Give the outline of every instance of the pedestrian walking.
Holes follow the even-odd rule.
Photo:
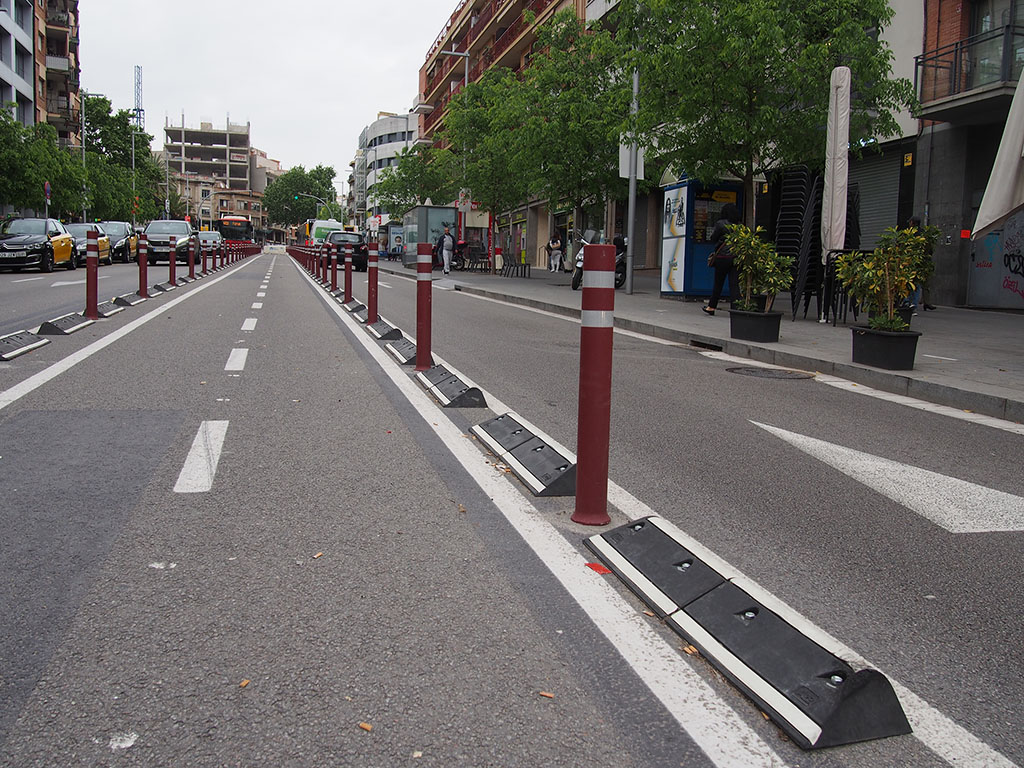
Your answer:
[[[455,243],[454,238],[451,234],[449,226],[445,226],[444,231],[440,236],[436,244],[436,248],[442,259],[443,274],[447,275],[450,271],[452,255]]]
[[[742,222],[738,207],[730,202],[723,206],[720,219],[716,223],[710,240],[716,247],[708,265],[714,269],[713,289],[708,305],[701,308],[707,315],[714,315],[723,290],[726,278],[728,278],[731,301],[735,300],[739,294],[738,279],[733,255],[725,241],[728,226]]]
[[[562,245],[559,233],[555,230],[550,239],[547,246],[549,259],[549,271],[554,273],[562,270],[562,262],[563,256]]]

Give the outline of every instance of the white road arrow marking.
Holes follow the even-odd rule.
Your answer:
[[[86,284],[86,279],[71,281],[59,281],[51,283],[51,287],[58,287],[78,285],[82,285]],[[99,280],[106,279],[110,276],[104,275],[100,275],[96,277]]]
[[[752,423],[880,493],[953,533],[1007,532],[1024,530],[1024,498],[969,482],[795,433],[753,421]]]

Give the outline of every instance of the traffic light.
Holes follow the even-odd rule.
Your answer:
[[[296,200],[296,202],[299,198],[299,195],[295,194],[297,195],[294,195],[294,200]]]

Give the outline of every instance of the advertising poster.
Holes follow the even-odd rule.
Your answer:
[[[687,200],[688,186],[677,186],[666,188],[663,215],[661,267],[662,272],[661,293],[682,293],[686,242],[686,229],[688,221]]]

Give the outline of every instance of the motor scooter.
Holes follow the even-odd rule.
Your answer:
[[[468,246],[467,240],[459,240],[455,245],[451,259],[451,268],[454,270],[464,270],[466,263],[466,253]]]
[[[577,291],[582,283],[584,269],[583,264],[585,246],[591,244],[596,234],[593,230],[588,230],[581,239],[581,244],[576,254],[571,282],[572,289]],[[618,289],[624,285],[626,280],[626,246],[625,241],[620,235],[613,240],[616,250],[614,288]]]
[[[586,246],[590,244],[594,234],[592,230],[588,230],[580,239],[580,245],[576,253],[573,270],[571,278],[571,286],[572,290],[578,290],[582,283],[584,268],[584,250]]]

